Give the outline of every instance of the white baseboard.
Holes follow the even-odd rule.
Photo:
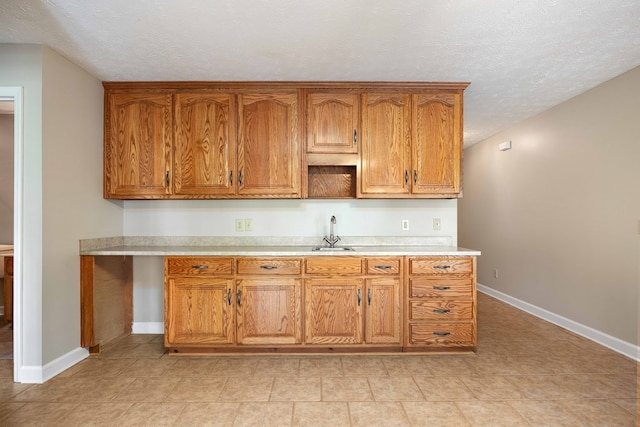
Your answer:
[[[164,334],[164,322],[133,322],[132,327],[132,334]]]
[[[20,371],[20,383],[33,383],[40,384],[45,382],[88,357],[89,353],[87,349],[80,347],[64,355],[59,357],[43,366],[25,366],[23,365]]]
[[[617,352],[635,360],[640,362],[640,347],[607,334],[544,309],[478,283],[477,290],[533,315],[544,320],[557,325]]]

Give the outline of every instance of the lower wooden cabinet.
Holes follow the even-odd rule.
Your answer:
[[[306,344],[360,344],[363,340],[363,320],[362,293],[364,288],[362,279],[336,279],[326,278],[324,279],[307,279],[305,288],[306,298],[305,310],[306,332]]]
[[[237,309],[237,344],[273,345],[282,344],[298,344],[302,342],[301,290],[300,279],[271,279],[243,279],[237,281],[237,293],[236,297]]]
[[[233,292],[233,280],[221,278],[179,278],[169,278],[165,290],[165,306],[168,308],[165,313],[165,345],[169,346],[178,345],[190,345],[197,346],[218,344],[231,344],[235,341],[234,318],[235,305],[232,300]]]
[[[238,351],[265,348],[275,351],[334,350],[341,347],[351,349],[379,348],[394,351],[449,347],[472,347],[476,345],[475,257],[391,257],[316,256],[312,257],[165,257],[165,345],[175,351],[227,347]]]

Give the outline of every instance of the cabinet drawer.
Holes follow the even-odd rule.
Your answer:
[[[409,274],[470,274],[473,272],[473,262],[472,258],[445,258],[447,257],[437,258],[428,258],[410,259],[409,264]]]
[[[474,326],[472,322],[458,323],[437,323],[414,323],[409,325],[409,345],[422,345],[438,347],[455,346],[475,346],[476,342],[474,330]]]
[[[430,300],[424,301],[414,300],[410,302],[409,310],[410,308],[409,316],[410,320],[437,320],[441,321],[454,320],[473,320],[473,305],[472,301],[440,300]]]
[[[205,276],[218,275],[225,275],[232,274],[233,270],[233,258],[190,257],[171,257],[166,260],[169,275]]]
[[[367,274],[396,275],[400,274],[400,259],[396,258],[368,258],[366,261]]]
[[[265,258],[260,258],[238,259],[237,264],[238,274],[243,275],[301,275],[301,259],[281,258],[275,258],[267,257]]]
[[[471,299],[473,295],[473,278],[461,277],[463,278],[411,278],[409,286],[410,287],[409,294],[410,298],[467,298]]]
[[[354,257],[330,257],[319,256],[315,257],[310,257],[306,259],[306,268],[305,272],[308,274],[331,275],[358,274],[362,274],[362,259]]]

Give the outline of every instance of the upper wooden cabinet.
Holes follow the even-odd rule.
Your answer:
[[[111,93],[107,90],[105,101],[104,187],[104,198],[161,198],[170,194],[170,181],[172,138],[172,94],[156,91]]]
[[[285,198],[300,197],[300,185],[301,181],[298,101],[297,91],[238,95],[239,118],[238,167],[238,195],[243,196],[261,196]]]
[[[359,106],[360,102],[358,92],[314,92],[310,91],[307,95],[307,153],[358,153]]]
[[[363,137],[361,183],[361,197],[455,197],[460,191],[460,177],[462,142],[462,90],[455,92],[400,93],[363,94]]]
[[[173,182],[174,194],[198,196],[230,195],[235,193],[234,174],[236,167],[236,135],[235,96],[229,93],[177,93],[175,97],[175,106],[174,115],[176,124],[175,135],[175,145]]]
[[[106,82],[105,90],[104,198],[124,199],[277,198],[430,198],[457,197],[461,189],[462,93],[467,83],[303,82],[169,82],[162,83]]]

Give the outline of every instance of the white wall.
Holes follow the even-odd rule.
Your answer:
[[[67,366],[80,352],[79,262],[78,243],[80,239],[123,234],[122,204],[102,200],[102,145],[103,95],[100,81],[47,47],[32,45],[0,44],[0,86],[20,86],[24,88],[24,165],[24,218],[22,283],[15,286],[22,286],[22,340],[23,368],[28,381],[45,380]]]
[[[638,234],[640,230],[640,68],[636,68],[620,76],[497,135],[467,149],[464,158],[464,198],[459,201],[459,244],[483,251],[478,266],[478,282],[492,289],[580,324],[625,343],[638,344]],[[509,151],[499,152],[497,144],[510,139],[514,147]],[[494,268],[499,270],[498,278],[494,278]]]
[[[124,228],[126,236],[286,236],[317,237],[320,244],[323,236],[329,233],[329,220],[332,215],[337,216],[336,234],[348,240],[345,236],[450,236],[453,244],[457,243],[457,200],[355,200],[207,200],[173,201],[128,201],[124,203]],[[163,275],[162,257],[137,257],[134,261],[134,332],[138,323],[163,322]],[[235,219],[253,219],[254,230],[250,232],[235,232]],[[433,218],[441,218],[442,226],[441,231],[433,231]],[[409,220],[410,231],[401,231],[401,222],[404,218]]]

